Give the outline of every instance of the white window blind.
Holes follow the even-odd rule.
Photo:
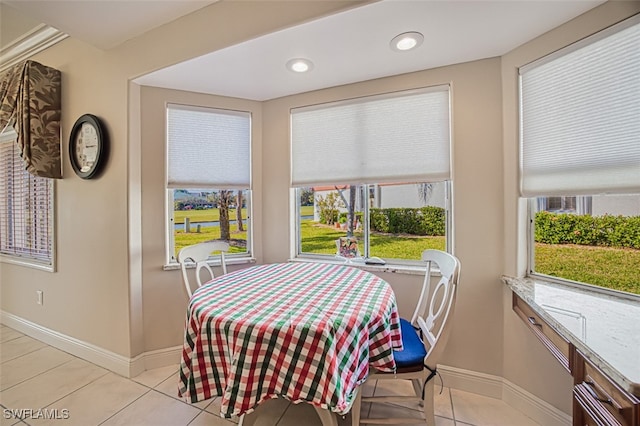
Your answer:
[[[250,189],[250,143],[251,139],[250,126],[250,113],[244,112],[170,104],[167,108],[167,136],[168,158],[167,183],[168,188],[235,189]]]
[[[520,153],[521,193],[524,197],[556,195],[572,195],[640,192],[640,19],[635,17],[520,69],[521,97],[521,149]]]
[[[53,245],[53,180],[32,175],[25,170],[25,166],[19,154],[19,150],[15,142],[15,132],[4,132],[0,140],[0,254],[35,260],[48,265],[52,265]]]
[[[448,86],[439,86],[433,88],[375,96],[308,107],[293,109],[291,113],[292,186],[303,187],[335,183],[348,184],[416,182],[445,180],[450,178],[450,115]]]

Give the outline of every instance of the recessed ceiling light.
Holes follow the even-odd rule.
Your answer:
[[[424,39],[423,35],[418,32],[407,32],[398,35],[391,40],[390,45],[393,50],[400,51],[406,51],[417,48],[423,43]]]
[[[290,70],[297,73],[302,73],[310,71],[313,67],[313,64],[310,60],[302,58],[295,58],[287,61],[286,67]]]

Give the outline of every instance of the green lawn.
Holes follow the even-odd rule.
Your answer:
[[[301,216],[312,216],[314,213],[314,206],[301,206],[300,208],[300,212]]]
[[[201,227],[201,232],[197,234],[195,225],[192,228],[192,232],[186,233],[182,230],[176,230],[174,235],[175,243],[175,253],[176,257],[180,249],[186,246],[208,241],[215,240],[220,238],[220,227],[216,226],[210,227]],[[247,235],[246,231],[240,232],[237,231],[237,225],[230,225],[231,238],[234,240],[241,240],[246,242]],[[237,242],[232,241],[229,253],[239,253],[246,252],[246,248],[238,245]]]
[[[536,243],[536,272],[632,293],[640,294],[640,250],[570,245],[553,245]],[[371,237],[371,255],[389,259],[419,259],[423,250],[430,248],[445,250],[445,237],[430,237],[398,236],[374,233]],[[302,247],[303,253],[336,254],[335,240],[339,237],[344,236],[346,231],[317,224],[309,220],[301,222]],[[203,227],[198,234],[192,226],[192,233],[186,234],[181,230],[176,231],[175,237],[176,253],[184,246],[210,240],[218,239],[220,235],[220,227]],[[191,213],[192,223],[199,221],[218,220],[216,208],[211,210],[197,210],[186,212],[175,212],[177,217],[181,213],[183,223],[184,217],[183,213]],[[246,241],[246,232],[238,233],[236,225],[231,225],[232,239]],[[244,252],[245,248],[236,243],[231,248],[231,252]],[[355,236],[362,240],[362,232],[357,232]],[[311,216],[313,208],[309,207],[312,211],[301,213]],[[231,218],[235,219],[235,211]],[[196,217],[205,219],[195,220]]]
[[[420,259],[422,251],[429,248],[445,250],[445,237],[398,236],[382,234],[373,234],[371,237],[371,255],[383,258],[412,259]],[[335,240],[341,236],[345,236],[346,232],[340,229],[327,227],[308,220],[301,222],[302,249],[303,253],[336,254],[336,249]],[[356,232],[355,236],[361,240],[362,238],[362,232]],[[360,251],[363,252],[363,247],[360,243]]]
[[[601,247],[570,245],[556,245],[536,243],[535,268],[537,272],[549,275],[632,293],[640,294],[640,250],[632,249]]]

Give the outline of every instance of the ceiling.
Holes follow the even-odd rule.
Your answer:
[[[515,0],[382,0],[257,38],[142,76],[135,81],[140,84],[256,100],[260,101],[318,89],[459,63],[499,56],[604,2],[604,0],[557,0],[537,1]],[[149,30],[214,2],[177,0],[109,1],[102,0],[82,1],[46,1],[0,0],[23,13],[101,49],[112,48]],[[395,36],[406,31],[418,31],[424,35],[424,43],[414,51],[398,52],[391,49],[388,42]],[[293,57],[305,57],[313,62],[313,70],[304,74],[296,74],[286,69],[285,63]]]

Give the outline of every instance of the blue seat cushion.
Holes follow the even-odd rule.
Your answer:
[[[393,355],[398,369],[403,369],[409,367],[418,367],[422,368],[424,359],[427,353],[425,348],[420,338],[416,329],[412,326],[410,322],[402,318],[400,320],[403,347],[403,351],[393,351]]]

